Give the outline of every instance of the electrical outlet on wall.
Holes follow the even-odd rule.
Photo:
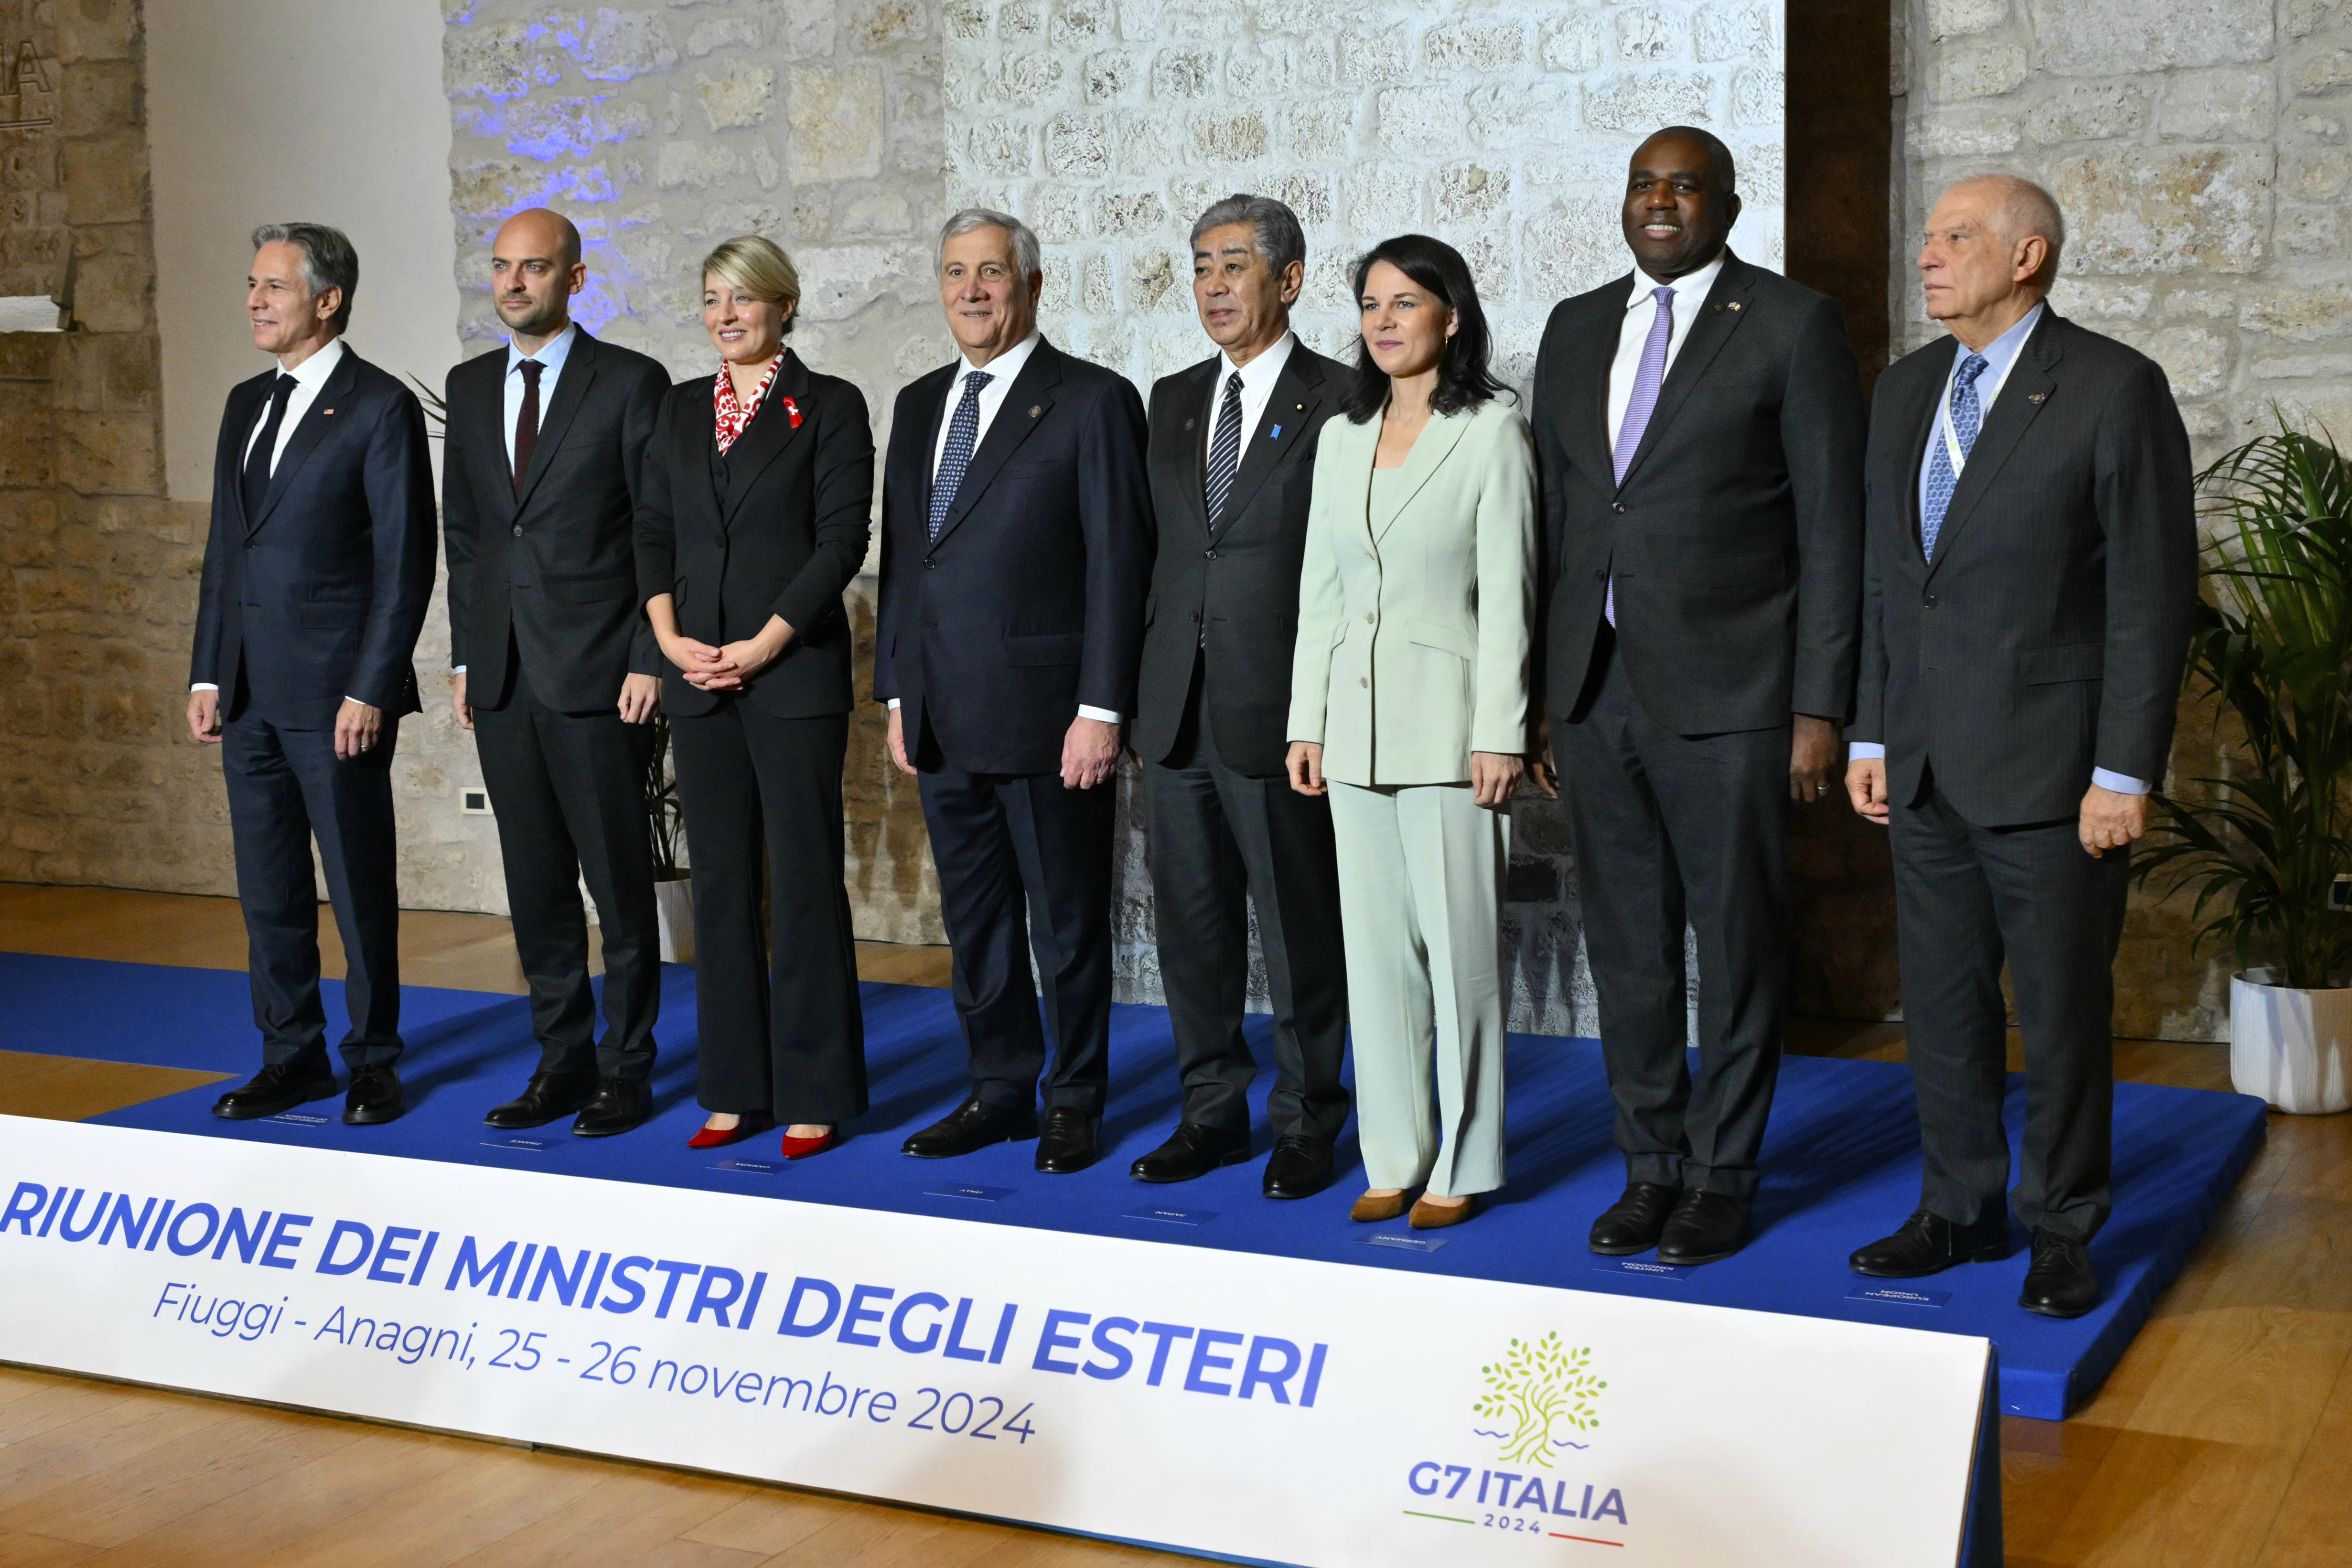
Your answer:
[[[494,815],[486,788],[477,787],[467,787],[460,790],[460,811],[466,815]]]

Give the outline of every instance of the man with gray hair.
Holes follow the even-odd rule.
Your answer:
[[[2164,776],[2196,596],[2197,547],[2189,444],[2162,368],[2134,350],[2059,317],[2045,302],[2064,242],[2063,217],[2046,191],[2010,175],[1960,181],[1935,204],[1919,256],[1927,313],[1951,334],[1893,364],[1879,380],[1870,434],[1862,661],[1846,787],[1856,812],[1891,830],[1903,999],[1925,1164],[1920,1207],[1895,1234],[1853,1252],[1850,1267],[1865,1277],[1910,1278],[2008,1255],[2011,1205],[2032,1235],[2019,1304],[2034,1313],[2071,1319],[2095,1306],[2100,1289],[2086,1247],[2110,1211],[2113,967],[2126,902],[2131,843],[2145,832],[2147,791]],[[2014,989],[2027,1073],[2021,1170],[2007,1194],[2005,961]]]
[[[1055,349],[1034,324],[1043,276],[1035,236],[1013,216],[971,208],[943,225],[934,259],[941,301],[960,358],[905,387],[897,401],[885,468],[875,694],[888,704],[891,760],[918,779],[953,958],[952,995],[970,1046],[971,1091],[953,1113],[906,1141],[907,1154],[935,1159],[1034,1136],[1039,1172],[1072,1173],[1096,1160],[1108,1084],[1115,782],[1122,724],[1132,712],[1152,535],[1141,400],[1122,376]],[[1049,1062],[1038,1016],[1040,995],[1055,1047]]]
[[[1340,1079],[1348,1020],[1336,862],[1328,801],[1290,790],[1285,773],[1293,644],[1318,436],[1346,374],[1291,332],[1288,314],[1304,283],[1305,238],[1297,216],[1279,200],[1239,194],[1212,205],[1192,226],[1193,295],[1202,326],[1221,353],[1155,384],[1150,399],[1150,473],[1159,533],[1133,737],[1147,784],[1157,944],[1184,1097],[1178,1127],[1160,1148],[1133,1162],[1131,1175],[1152,1184],[1189,1180],[1250,1157],[1249,1086],[1257,1068],[1242,1027],[1249,970],[1249,900],[1254,900],[1274,1013],[1274,1081],[1265,1104],[1275,1144],[1261,1184],[1266,1197],[1304,1198],[1326,1186],[1349,1100]]]
[[[187,724],[198,742],[221,745],[256,1018],[265,1043],[262,1072],[216,1102],[216,1116],[262,1118],[334,1094],[339,1087],[325,1048],[311,845],[315,838],[347,960],[346,1123],[382,1123],[400,1116],[395,841],[390,769],[399,718],[420,708],[412,657],[434,586],[436,542],[433,479],[421,405],[395,377],[361,359],[343,343],[358,278],[357,255],[343,233],[318,224],[259,227],[245,304],[255,345],[276,359],[274,368],[231,389],[220,432],[193,653]]]

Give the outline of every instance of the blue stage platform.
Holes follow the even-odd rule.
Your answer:
[[[1917,1134],[1907,1071],[1888,1064],[1792,1057],[1783,1065],[1751,1244],[1732,1260],[1672,1275],[1623,1271],[1585,1250],[1585,1227],[1623,1182],[1597,1041],[1513,1035],[1508,1061],[1509,1185],[1492,1207],[1428,1253],[1366,1243],[1368,1235],[1412,1237],[1402,1226],[1357,1226],[1346,1215],[1360,1183],[1352,1137],[1341,1144],[1342,1176],[1317,1199],[1276,1204],[1258,1194],[1258,1161],[1178,1186],[1146,1187],[1125,1172],[1172,1126],[1179,1107],[1166,1013],[1145,1005],[1115,1009],[1105,1158],[1075,1178],[1037,1175],[1029,1143],[996,1147],[956,1162],[914,1162],[898,1152],[902,1135],[951,1109],[964,1091],[962,1048],[947,992],[880,984],[863,986],[874,1107],[835,1152],[786,1167],[776,1161],[773,1135],[712,1153],[683,1147],[701,1117],[693,1101],[694,1002],[690,970],[667,970],[655,1120],[631,1135],[578,1140],[561,1122],[521,1137],[544,1147],[501,1145],[480,1115],[520,1089],[535,1059],[524,998],[413,987],[404,993],[408,1116],[384,1128],[345,1128],[332,1101],[303,1109],[324,1121],[226,1123],[209,1115],[213,1087],[172,1095],[97,1119],[116,1125],[738,1193],[1091,1234],[1982,1335],[1998,1344],[2003,1412],[2056,1420],[2095,1392],[2264,1138],[2264,1107],[2251,1097],[2123,1083],[2116,1095],[2116,1217],[2091,1249],[2107,1292],[2095,1312],[2069,1323],[2036,1318],[2015,1307],[2024,1255],[1907,1284],[1933,1304],[1857,1299],[1846,1253],[1901,1223],[1917,1198]],[[247,1074],[259,1059],[244,973],[0,953],[0,980],[12,998],[0,1048]],[[936,1194],[955,1184],[999,1191],[992,1199]],[[329,983],[328,1016],[341,1028],[341,991]],[[2011,1138],[2021,1115],[2021,1086],[2011,1079]],[[1153,1208],[1181,1211],[1192,1223],[1147,1217]],[[1271,1024],[1255,1017],[1250,1037],[1262,1047]],[[730,1158],[780,1169],[720,1168]]]

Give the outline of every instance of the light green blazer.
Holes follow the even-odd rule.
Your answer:
[[[1375,513],[1370,499],[1380,423],[1333,416],[1319,434],[1302,574],[1288,738],[1322,743],[1324,775],[1360,787],[1466,782],[1473,750],[1519,755],[1528,748],[1528,665],[1537,570],[1536,474],[1528,426],[1517,412],[1490,401],[1466,413],[1430,419]]]

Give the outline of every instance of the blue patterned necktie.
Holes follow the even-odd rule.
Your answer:
[[[1931,435],[1931,450],[1920,529],[1924,557],[1932,561],[1940,529],[1948,510],[1958,477],[1941,427]],[[1963,467],[1970,455],[1981,426],[1981,406],[1975,383],[1989,366],[1984,355],[1971,353],[1960,365],[1955,377],[1951,395],[1949,417],[1952,436],[1958,445]]]
[[[1242,378],[1237,371],[1229,375],[1223,393],[1215,434],[1209,454],[1205,479],[1206,516],[1212,531],[1218,524],[1237,470],[1241,439],[1242,411],[1241,407]]]
[[[1612,454],[1613,478],[1622,485],[1655,408],[1662,386],[1673,327],[1672,302],[1675,290],[1661,285],[1652,290],[1656,310],[1641,356],[1635,378]],[[1606,592],[1603,612],[1610,625],[1615,626],[1612,574]]]
[[[959,487],[971,460],[976,442],[979,419],[978,402],[982,391],[994,377],[977,370],[966,375],[963,392],[950,420],[945,447],[932,485],[928,519],[928,538],[934,542],[938,540]]]

